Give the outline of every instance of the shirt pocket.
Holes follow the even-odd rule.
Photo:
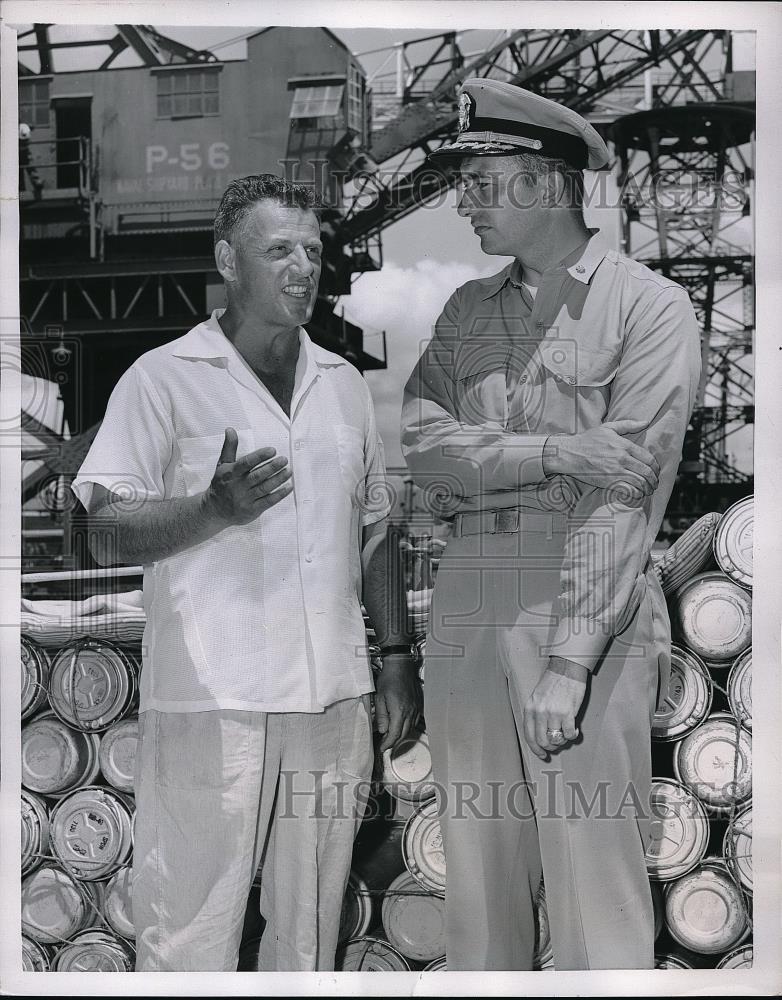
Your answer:
[[[191,496],[204,491],[212,481],[225,439],[224,432],[219,434],[177,439],[180,456],[180,471],[186,496]],[[241,457],[253,449],[252,432],[248,429],[237,430],[238,438],[237,457]]]
[[[363,485],[365,476],[364,455],[364,433],[354,426],[345,424],[336,424],[334,427],[342,482],[354,505],[364,504]]]
[[[619,368],[620,356],[618,352],[610,348],[598,348],[586,347],[573,340],[541,342],[538,348],[539,360],[546,373],[564,386],[576,386],[586,388],[600,388],[610,386]]]
[[[506,358],[478,359],[468,365],[459,365],[458,375],[454,380],[455,406],[457,418],[461,424],[470,425],[498,424],[504,428],[508,417],[507,384],[507,365]]]

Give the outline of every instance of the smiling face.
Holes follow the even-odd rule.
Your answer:
[[[548,213],[543,204],[544,179],[521,170],[515,156],[471,156],[463,159],[459,165],[461,195],[457,209],[460,216],[468,218],[480,240],[483,252],[488,254],[518,256],[525,246],[536,239],[541,227],[549,223]]]
[[[223,263],[228,266],[220,269],[228,285],[231,302],[254,323],[278,329],[293,329],[307,322],[310,318],[315,304],[321,268],[322,246],[318,219],[312,210],[285,206],[269,199],[254,204],[234,230],[230,243],[230,253],[226,251],[227,243],[222,247]]]

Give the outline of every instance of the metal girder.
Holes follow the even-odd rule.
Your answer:
[[[100,425],[99,421],[84,432],[66,441],[61,441],[52,451],[47,453],[42,465],[23,479],[21,493],[21,503],[25,503],[31,499],[53,478],[63,475],[75,476],[84,460]]]
[[[215,55],[207,50],[195,50],[161,34],[149,25],[117,25],[118,33],[134,50],[142,59],[147,66],[165,65],[176,62],[205,62],[216,61]]]
[[[34,29],[40,61],[40,74],[48,74],[52,73],[51,49],[51,44],[48,33],[49,24],[35,24]]]
[[[58,49],[75,49],[101,46],[109,49],[109,53],[98,69],[107,69],[118,55],[131,47],[146,66],[158,66],[176,63],[200,63],[217,61],[216,57],[210,50],[197,50],[165,36],[148,25],[115,25],[118,34],[102,39],[91,39],[60,41],[52,40],[48,30],[52,24],[34,24],[32,31],[20,35],[20,41],[34,35],[36,41],[18,45],[18,51],[37,51],[40,59],[40,74],[56,73],[53,54]],[[20,64],[20,74],[25,76],[36,75],[27,67]]]

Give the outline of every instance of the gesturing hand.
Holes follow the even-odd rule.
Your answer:
[[[274,448],[268,447],[259,449],[237,459],[238,436],[236,430],[230,427],[225,429],[225,438],[213,478],[207,491],[208,502],[217,517],[227,525],[237,525],[249,523],[285,498],[293,489],[291,478],[292,472],[285,457],[277,456]]]
[[[588,672],[585,667],[558,657],[552,657],[546,670],[530,696],[524,708],[523,726],[525,739],[534,754],[545,761],[547,753],[561,750],[579,735],[575,720],[585,695]]]

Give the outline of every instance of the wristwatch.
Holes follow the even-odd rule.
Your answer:
[[[395,644],[389,644],[385,646],[380,646],[378,654],[381,660],[390,655],[399,654],[409,655],[413,660],[417,659],[418,653],[417,646],[413,643],[399,643]]]

